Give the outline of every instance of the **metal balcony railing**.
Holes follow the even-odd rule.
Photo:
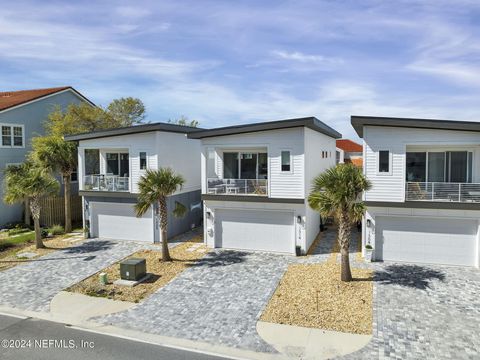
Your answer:
[[[268,194],[267,187],[268,189],[268,179],[229,179],[207,178],[207,193],[210,194],[237,195],[244,195],[267,196]]]
[[[129,192],[129,177],[122,177],[115,175],[107,175],[99,174],[97,175],[88,175],[84,176],[83,189],[89,191],[101,191],[124,192]]]
[[[434,182],[406,182],[406,201],[427,201],[450,202],[480,202],[480,183],[456,183]]]

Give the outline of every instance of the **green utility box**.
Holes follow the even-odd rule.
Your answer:
[[[142,258],[131,258],[120,262],[120,275],[122,280],[138,281],[146,275],[146,260]]]

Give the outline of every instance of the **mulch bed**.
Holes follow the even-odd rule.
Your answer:
[[[161,247],[157,250],[145,250],[139,251],[126,258],[146,258],[147,273],[153,274],[149,279],[133,287],[122,286],[113,284],[114,281],[120,279],[120,266],[118,262],[102,270],[67,289],[67,291],[78,293],[91,296],[104,297],[111,299],[137,303],[164,286],[196,261],[202,258],[207,252],[206,246],[201,244],[203,238],[199,236],[189,241],[185,242],[169,250],[173,261],[171,262],[161,262]],[[108,284],[104,285],[99,282],[99,273],[107,273]]]
[[[338,242],[335,242],[330,258],[326,263],[318,264],[295,264],[289,266],[280,283],[268,304],[261,317],[261,321],[299,326],[359,334],[372,334],[372,294],[373,290],[372,279],[373,274],[371,270],[365,269],[351,268],[354,281],[350,282],[341,282],[340,277],[341,266],[337,263],[338,249]]]
[[[43,241],[45,248],[36,249],[34,244],[22,244],[6,251],[0,254],[0,271],[10,268],[22,263],[28,262],[37,258],[58,250],[61,249],[65,249],[77,245],[83,241],[83,234],[79,235],[71,232],[70,234],[58,235],[51,238],[43,239]],[[23,253],[26,252],[30,252],[38,254],[35,257],[26,259],[16,257],[18,253]],[[77,237],[82,236],[76,241],[67,241],[71,238],[74,240],[73,236]]]

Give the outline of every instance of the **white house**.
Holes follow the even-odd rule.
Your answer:
[[[182,218],[170,217],[168,227],[168,237],[174,236],[201,224],[202,217],[200,190],[201,186],[200,175],[200,166],[198,159],[200,152],[200,141],[188,139],[186,134],[200,131],[200,129],[164,123],[156,123],[68,136],[66,140],[78,142],[78,160],[79,194],[83,197],[84,217],[84,227],[88,228],[91,237],[157,242],[161,241],[158,221],[154,211],[150,210],[141,219],[135,216],[134,208],[138,195],[138,181],[147,169],[157,169],[161,167],[169,167],[184,177],[186,181],[182,189],[168,199],[168,208],[173,210],[176,200],[188,208],[188,214]]]
[[[363,139],[364,173],[372,183],[372,189],[364,194],[364,199],[368,207],[363,228],[363,245],[370,244],[375,248],[374,255],[377,260],[383,260],[473,266],[479,267],[480,248],[479,244],[480,198],[480,123],[474,122],[352,116],[351,122],[357,133]]]
[[[342,137],[339,133],[317,119],[311,117],[285,120],[219,128],[188,134],[190,139],[202,139],[201,160],[202,198],[204,202],[204,239],[208,247],[268,251],[294,254],[298,245],[304,254],[319,233],[320,215],[309,207],[306,200],[314,177],[326,169],[335,165],[335,139]]]

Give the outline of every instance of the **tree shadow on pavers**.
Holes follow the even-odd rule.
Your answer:
[[[433,280],[445,281],[446,276],[444,272],[427,267],[410,264],[393,264],[385,267],[384,269],[376,271],[374,277],[374,281],[383,284],[389,285],[389,284],[418,289],[421,290],[426,290],[430,288],[430,282]]]
[[[65,254],[78,254],[95,252],[107,250],[112,248],[116,243],[112,241],[104,240],[94,240],[96,241],[91,241],[80,245],[72,247],[62,250]]]
[[[196,267],[212,267],[227,266],[245,262],[247,256],[251,253],[240,251],[223,250],[218,253],[209,253],[204,257],[194,262],[189,266]]]

